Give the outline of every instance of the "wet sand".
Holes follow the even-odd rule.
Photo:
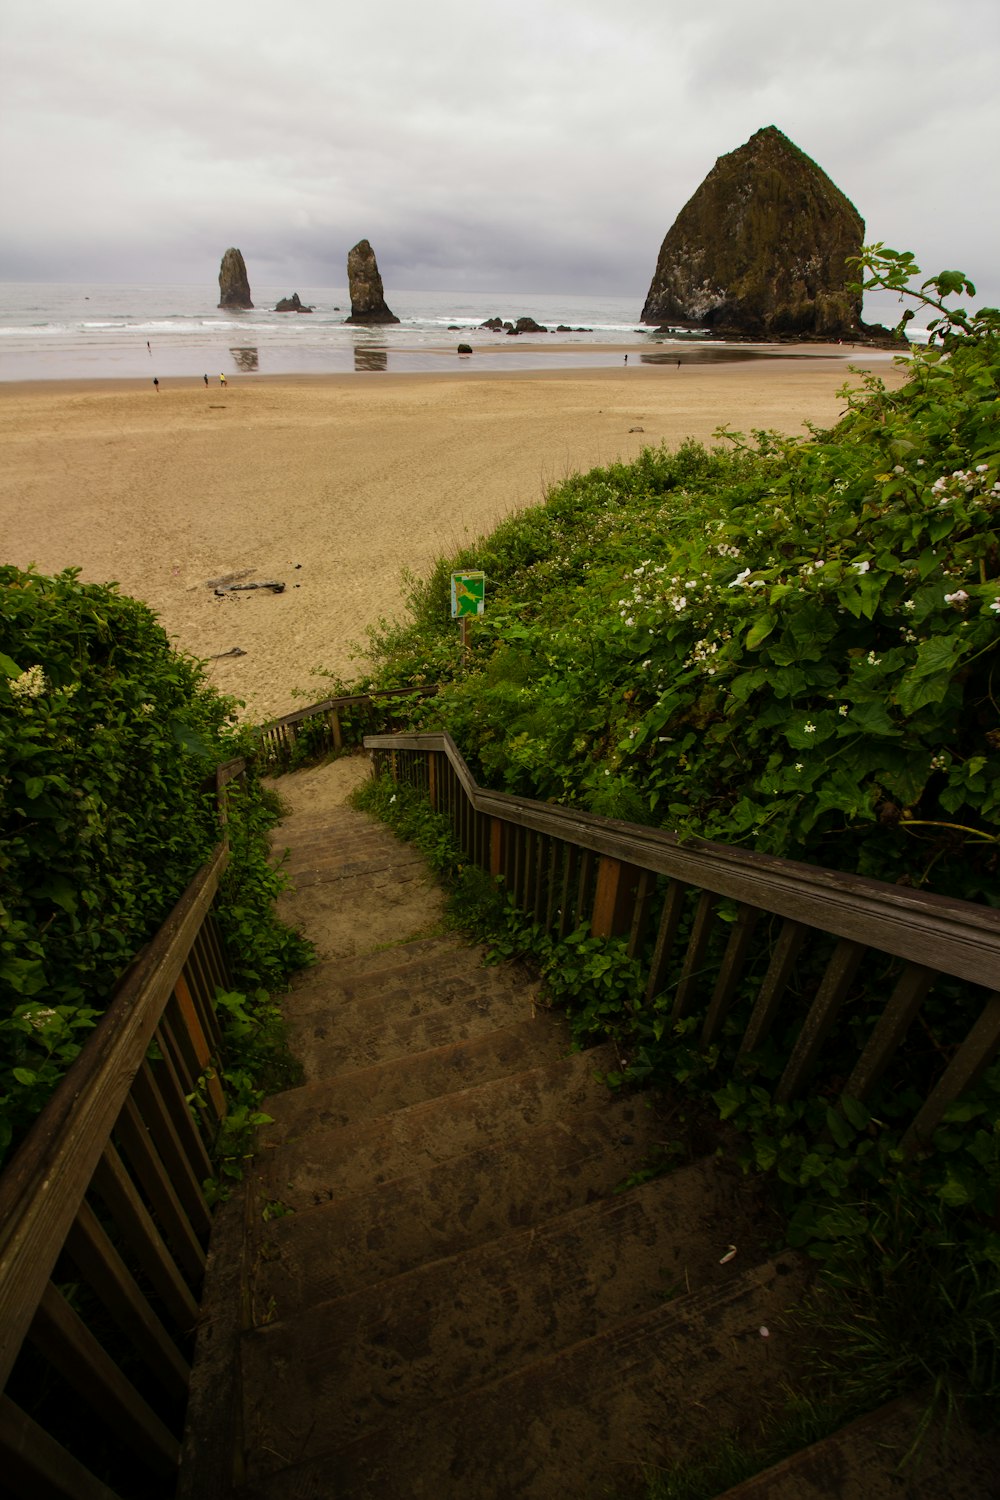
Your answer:
[[[491,372],[488,355],[457,372],[231,379],[225,389],[189,380],[163,381],[158,394],[144,382],[47,382],[0,385],[0,560],[50,573],[74,565],[90,581],[112,581],[153,608],[177,646],[198,658],[217,658],[237,647],[245,654],[210,661],[209,674],[222,690],[246,701],[246,716],[259,721],[327,695],[323,670],[349,678],[361,670],[366,627],[404,614],[403,569],[422,574],[438,557],[475,540],[506,515],[542,500],[549,487],[575,472],[637,456],[642,448],[694,438],[708,443],[719,426],[802,433],[807,422],[830,426],[846,407],[838,391],[851,377],[848,367],[873,368],[892,386],[905,376],[885,355],[811,346],[773,358],[725,363],[644,364],[630,348],[616,368],[544,368],[528,372]],[[214,593],[217,580],[284,582],[286,590]]]

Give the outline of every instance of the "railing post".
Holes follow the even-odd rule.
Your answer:
[[[492,817],[490,821],[490,862],[489,866],[491,876],[498,877],[503,874],[504,866],[504,824],[500,818]]]
[[[641,871],[637,867],[607,856],[601,856],[598,867],[597,881],[591,923],[591,935],[595,937],[610,937],[631,931],[633,913]]]
[[[432,811],[438,811],[438,752],[428,750],[427,755],[428,779],[428,799]]]

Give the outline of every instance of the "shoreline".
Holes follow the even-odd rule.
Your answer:
[[[123,592],[146,601],[179,649],[208,663],[209,678],[223,691],[246,701],[246,718],[259,722],[328,695],[329,683],[316,670],[356,677],[367,628],[405,615],[404,571],[422,577],[439,557],[465,547],[572,474],[636,458],[644,447],[676,446],[687,438],[711,444],[719,427],[806,434],[808,424],[831,426],[846,408],[839,389],[860,384],[848,367],[875,368],[891,387],[906,377],[890,358],[836,346],[823,358],[789,353],[761,360],[659,365],[622,362],[626,345],[612,367],[455,368],[358,380],[357,375],[233,376],[225,389],[194,380],[163,383],[157,395],[145,380],[0,382],[0,436],[6,460],[0,479],[0,560],[47,574],[78,566],[85,581],[118,581]],[[282,580],[286,591],[214,594],[213,582]]]

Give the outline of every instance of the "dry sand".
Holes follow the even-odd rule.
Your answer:
[[[490,374],[487,355],[459,373],[231,380],[225,391],[190,381],[163,381],[159,395],[144,383],[0,385],[0,560],[48,573],[76,565],[87,581],[113,581],[151,606],[179,648],[206,659],[240,646],[246,655],[210,662],[210,675],[222,690],[245,700],[247,717],[260,721],[327,695],[322,669],[351,678],[360,669],[366,626],[402,614],[401,571],[425,572],[437,557],[476,539],[509,513],[542,500],[548,488],[566,476],[690,437],[709,442],[718,426],[802,432],[806,421],[828,426],[845,409],[836,393],[850,377],[847,364],[871,365],[860,351],[831,350],[832,358],[794,357],[720,365],[650,366],[633,361],[628,367]],[[211,582],[226,578],[284,581],[286,590],[215,594]],[[874,365],[892,386],[904,376],[884,357]]]

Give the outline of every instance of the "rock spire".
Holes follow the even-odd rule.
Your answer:
[[[253,306],[245,263],[241,251],[236,248],[229,248],[223,255],[219,273],[220,299],[219,307],[223,309],[233,309],[252,310]]]
[[[382,283],[373,249],[367,239],[363,239],[351,249],[348,256],[347,267],[351,307],[351,313],[345,322],[365,325],[392,324],[400,322],[385,303]]]
[[[643,323],[692,327],[759,338],[806,337],[833,339],[864,336],[860,297],[847,289],[856,274],[846,261],[861,251],[865,221],[829,177],[773,125],[759,130],[746,144],[721,157],[678,216],[663,242],[642,315]]]

